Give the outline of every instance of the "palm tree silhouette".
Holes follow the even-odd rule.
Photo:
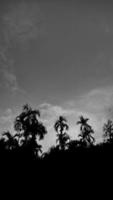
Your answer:
[[[113,141],[113,122],[110,120],[108,120],[107,123],[104,124],[103,129],[104,133],[103,138],[104,136],[104,141],[111,142]]]
[[[56,143],[58,143],[58,145],[61,150],[65,150],[66,146],[67,143],[70,139],[69,135],[64,131],[66,131],[70,128],[69,127],[67,123],[67,120],[62,116],[60,116],[58,120],[56,122],[54,126],[55,131],[57,132],[57,136]]]
[[[87,123],[89,120],[88,118],[84,118],[83,116],[80,116],[80,120],[76,123],[79,124],[80,124],[80,128],[81,134],[80,132],[79,136],[81,139],[80,140],[83,144],[88,145],[93,145],[93,144],[95,141],[94,137],[91,135],[94,134],[94,131],[91,126]]]
[[[39,110],[34,110],[27,104],[23,106],[23,108],[22,113],[18,116],[17,117],[14,124],[14,127],[17,132],[18,133],[14,136],[17,137],[18,137],[18,139],[23,146],[27,146],[28,147],[30,151],[32,151],[34,155],[38,154],[38,152],[41,152],[41,144],[40,146],[37,142],[37,136],[41,141],[47,133],[45,126],[39,121],[40,114]]]

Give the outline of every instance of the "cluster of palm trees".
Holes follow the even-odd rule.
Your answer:
[[[39,158],[43,158],[45,154],[43,154],[42,149],[42,145],[39,144],[39,141],[44,139],[44,137],[47,133],[46,127],[43,124],[40,119],[40,111],[38,110],[34,110],[27,104],[23,106],[22,113],[18,116],[16,118],[14,123],[15,135],[13,135],[8,131],[2,134],[2,136],[0,140],[0,153],[3,152],[18,152],[26,157],[35,159],[41,157]],[[70,150],[75,151],[77,147],[81,148],[82,147],[87,148],[95,146],[95,138],[93,137],[94,133],[94,130],[88,122],[90,120],[81,116],[78,122],[77,121],[77,125],[80,125],[80,133],[78,136],[78,140],[71,140],[71,139],[68,133],[69,127],[68,123],[65,117],[61,116],[60,115],[54,125],[54,128],[56,132],[56,146],[52,147],[49,153],[54,150],[56,150],[59,152],[69,151]],[[103,135],[104,139],[103,143],[113,143],[113,124],[112,120],[108,120],[108,122],[104,124],[103,129],[104,134]]]

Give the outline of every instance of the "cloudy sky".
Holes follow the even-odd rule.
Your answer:
[[[31,104],[31,106],[40,108],[42,113],[42,117],[49,130],[49,133],[45,141],[45,146],[54,141],[54,135],[52,129],[55,120],[58,115],[62,114],[67,117],[70,125],[70,133],[73,138],[77,135],[78,128],[76,126],[77,117],[82,113],[86,116],[90,116],[90,122],[95,129],[95,134],[98,141],[101,137],[102,133],[102,125],[105,120],[113,117],[113,42],[113,2],[108,0],[103,1],[99,0],[64,0],[1,0],[0,3],[0,127],[1,131],[12,127],[12,122],[17,113],[21,112],[21,106],[27,102]]]

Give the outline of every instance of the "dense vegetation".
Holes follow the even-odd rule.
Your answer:
[[[113,147],[113,122],[109,119],[103,126],[103,142],[99,144],[96,144],[94,133],[93,129],[89,123],[89,119],[81,116],[77,123],[80,127],[80,133],[78,136],[78,140],[71,140],[68,133],[69,127],[68,123],[65,117],[61,116],[60,115],[54,126],[56,133],[56,145],[51,147],[46,153],[43,154],[42,147],[39,143],[39,141],[44,139],[44,137],[47,133],[46,127],[43,124],[40,119],[40,110],[33,110],[30,106],[26,104],[23,109],[20,115],[16,117],[14,124],[15,134],[13,135],[8,131],[3,133],[0,140],[0,159],[2,162],[16,162],[20,163],[23,162],[38,163],[49,162],[53,162],[53,164],[60,162],[68,162],[66,161],[72,162],[81,163],[84,158],[88,161],[94,162],[97,157],[102,160],[102,155],[104,155],[104,159],[108,159],[111,154]]]

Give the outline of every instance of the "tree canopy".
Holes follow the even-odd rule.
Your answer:
[[[94,138],[95,133],[92,127],[89,123],[89,119],[84,117],[85,116],[80,116],[79,120],[77,121],[77,125],[81,126],[80,127],[80,133],[79,133],[77,138],[73,139],[71,139],[69,132],[69,127],[67,119],[63,116],[59,116],[54,125],[53,125],[56,132],[56,144],[49,148],[48,152],[43,152],[42,146],[40,143],[41,139],[43,141],[44,139],[46,134],[49,134],[41,119],[41,114],[39,110],[30,108],[30,105],[26,104],[27,105],[24,105],[21,112],[15,119],[14,123],[14,127],[15,133],[10,133],[9,131],[5,131],[2,135],[0,141],[0,155],[3,159],[3,157],[7,157],[8,158],[12,156],[13,159],[17,158],[20,160],[45,160],[53,157],[57,158],[63,155],[63,157],[70,155],[73,153],[77,156],[77,152],[82,152],[83,155],[88,150],[89,152],[93,150],[94,153],[100,149],[106,149],[107,147],[106,143],[107,144],[111,145],[113,142],[113,121],[109,119],[103,126],[103,143],[97,144],[96,143],[95,136]]]

